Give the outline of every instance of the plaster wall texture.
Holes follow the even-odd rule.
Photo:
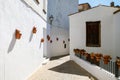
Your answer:
[[[114,51],[114,32],[113,27],[114,29],[113,24],[113,12],[117,10],[117,8],[106,7],[104,6],[100,6],[86,11],[84,11],[80,13],[74,14],[76,15],[71,15],[70,18],[70,41],[71,39],[70,44],[70,52],[72,56],[73,52],[73,49],[76,48],[84,49],[88,52],[90,53],[93,52],[98,52],[104,54],[108,54],[112,56],[113,58],[117,55],[113,55],[115,54]],[[86,47],[86,22],[90,22],[88,21],[101,21],[101,47]]]
[[[118,47],[119,47],[119,29],[119,17],[120,17],[119,13],[115,15],[112,13],[118,9],[119,8],[114,8],[102,6],[100,6],[89,10],[74,14],[74,15],[69,16],[70,20],[70,56],[71,60],[75,61],[78,64],[92,74],[100,80],[116,80],[116,79],[113,74],[110,73],[101,68],[94,65],[92,65],[78,58],[74,55],[73,49],[77,48],[81,49],[85,49],[88,53],[95,52],[101,53],[105,55],[106,54],[111,55],[113,59],[114,60],[116,56],[119,56],[118,51],[119,51]],[[88,22],[89,21],[101,21],[101,47],[86,47],[86,22]]]
[[[45,59],[44,57],[43,59],[44,49],[44,43],[40,43],[40,39],[44,37],[45,37],[43,32],[46,28],[46,23],[44,19],[42,18],[41,18],[40,14],[36,14],[28,5],[21,0],[9,0],[3,1],[5,0],[0,0],[0,26],[1,24],[0,31],[0,69],[0,80],[23,80],[29,76],[33,71],[42,65],[42,63]],[[22,35],[20,40],[15,39],[15,31],[16,29],[20,30],[20,31]],[[32,30],[35,25],[37,29],[37,33],[36,34],[32,34]]]
[[[114,25],[114,30],[113,28],[114,32],[114,53],[117,55],[115,56],[120,56],[120,36],[119,38],[120,33],[119,28],[120,30],[120,21],[119,23],[120,19],[120,12],[119,12],[115,14],[114,15],[113,23]]]

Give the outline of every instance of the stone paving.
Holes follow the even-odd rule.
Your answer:
[[[96,79],[92,79],[94,78],[90,76],[93,76],[90,74],[82,68],[72,61],[70,60],[69,56],[63,56],[65,57],[61,57],[55,58],[51,60],[46,64],[45,64],[39,69],[30,77],[26,80],[98,80]]]

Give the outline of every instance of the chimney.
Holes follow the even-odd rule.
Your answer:
[[[111,2],[110,5],[112,7],[114,7],[114,2]]]

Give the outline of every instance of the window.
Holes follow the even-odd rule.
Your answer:
[[[100,23],[101,25],[100,21],[95,21],[97,22],[86,22],[86,46],[89,47],[100,47],[101,45],[101,27]]]
[[[64,48],[66,48],[66,44],[64,44]]]

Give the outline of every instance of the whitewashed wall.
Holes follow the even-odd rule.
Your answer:
[[[48,11],[47,18],[49,23],[49,18],[52,14],[54,18],[52,23],[53,24],[49,26],[51,27],[50,29],[50,36],[51,36],[53,40],[53,44],[50,44],[51,48],[50,46],[50,55],[53,56],[58,56],[66,54],[70,53],[69,52],[69,47],[68,47],[69,45],[67,41],[68,41],[69,35],[69,20],[68,15],[72,13],[74,13],[78,11],[78,0],[68,0],[70,1],[64,0],[48,0],[48,9],[47,13]],[[64,49],[63,40],[65,40],[67,45],[67,47],[68,48]],[[57,36],[59,39],[59,40],[57,43],[55,39],[56,39]],[[56,28],[57,27],[59,28]]]
[[[108,7],[102,6],[100,6],[86,11],[84,11],[80,13],[75,14],[70,16],[70,41],[71,39],[70,44],[70,53],[73,54],[73,49],[76,48],[80,48],[80,49],[82,48],[86,50],[88,51],[86,52],[99,52],[103,54],[108,54],[114,57],[115,57],[115,55],[113,47],[114,47],[113,44],[114,44],[113,41],[114,36],[113,33],[113,13],[116,9],[117,11],[117,8]],[[101,21],[101,47],[86,47],[86,22],[89,21]]]
[[[113,74],[111,74],[102,69],[101,69],[98,67],[90,64],[80,59],[75,56],[74,55],[73,49],[76,48],[84,49],[88,52],[99,52],[103,54],[108,54],[112,56],[114,59],[116,55],[114,51],[114,29],[113,25],[114,27],[113,20],[113,12],[117,10],[117,8],[106,7],[104,6],[101,6],[85,11],[72,15],[68,18],[70,18],[70,50],[71,60],[73,60],[82,67],[92,74],[100,80],[116,80],[116,79]],[[86,22],[89,21],[101,21],[101,47],[86,47]],[[119,30],[117,29],[119,28],[115,29],[115,30]],[[116,37],[118,37],[117,35]]]
[[[115,55],[120,57],[120,36],[119,38],[120,33],[119,28],[120,30],[120,21],[119,23],[120,19],[120,12],[119,12],[115,14],[114,15],[114,48],[115,50],[114,53],[117,54]]]
[[[43,57],[43,44],[40,44],[40,39],[44,37],[43,30],[46,29],[46,22],[41,18],[42,17],[37,14],[27,5],[21,0],[9,0],[3,1],[5,0],[0,0],[0,26],[1,24],[0,31],[0,80],[23,80],[29,76],[32,72],[40,66],[45,59]],[[15,29],[19,29],[21,31],[22,35],[21,39],[20,40],[16,40],[14,35]],[[31,32],[34,25],[37,27],[37,33],[32,35],[32,33]]]
[[[5,57],[4,50],[3,52],[1,48],[0,51],[0,80],[4,80],[5,68],[4,69],[5,65],[5,63],[4,65],[5,61]],[[0,34],[0,36],[1,36],[1,35]]]
[[[47,12],[47,7],[48,5],[47,4],[48,4],[48,1],[47,0],[38,0],[39,1],[39,4],[36,3],[36,0],[20,0],[27,3],[29,5],[29,7],[33,8],[34,11],[37,12],[38,14],[40,14],[40,17],[43,18],[45,21],[47,18],[46,18],[47,16],[44,14],[43,9]],[[44,2],[45,1],[45,4],[43,4]],[[45,9],[44,8],[45,8]]]
[[[49,46],[50,50],[50,53],[49,51],[50,57],[63,55],[68,54],[69,54],[68,50],[69,52],[69,40],[68,42],[69,36],[69,32],[66,30],[62,28],[54,27],[53,26],[50,32],[50,36],[51,36],[52,43],[48,42],[48,43],[50,47]],[[64,44],[66,44],[66,48],[64,48]],[[58,38],[58,41],[55,39]],[[65,41],[65,43],[62,42]]]
[[[105,70],[104,69],[92,64],[90,64],[90,63],[83,60],[75,56],[74,55],[72,59],[75,61],[75,62],[86,70],[94,76],[99,80],[117,80],[117,78],[115,77],[116,76],[111,73]]]
[[[68,0],[70,1],[64,0],[48,0],[48,17],[49,19],[50,15],[53,15],[54,18],[53,23],[55,26],[56,28],[56,26],[59,27],[63,28],[68,30],[69,28],[69,20],[68,15],[72,13],[74,13],[78,11],[78,0]]]

